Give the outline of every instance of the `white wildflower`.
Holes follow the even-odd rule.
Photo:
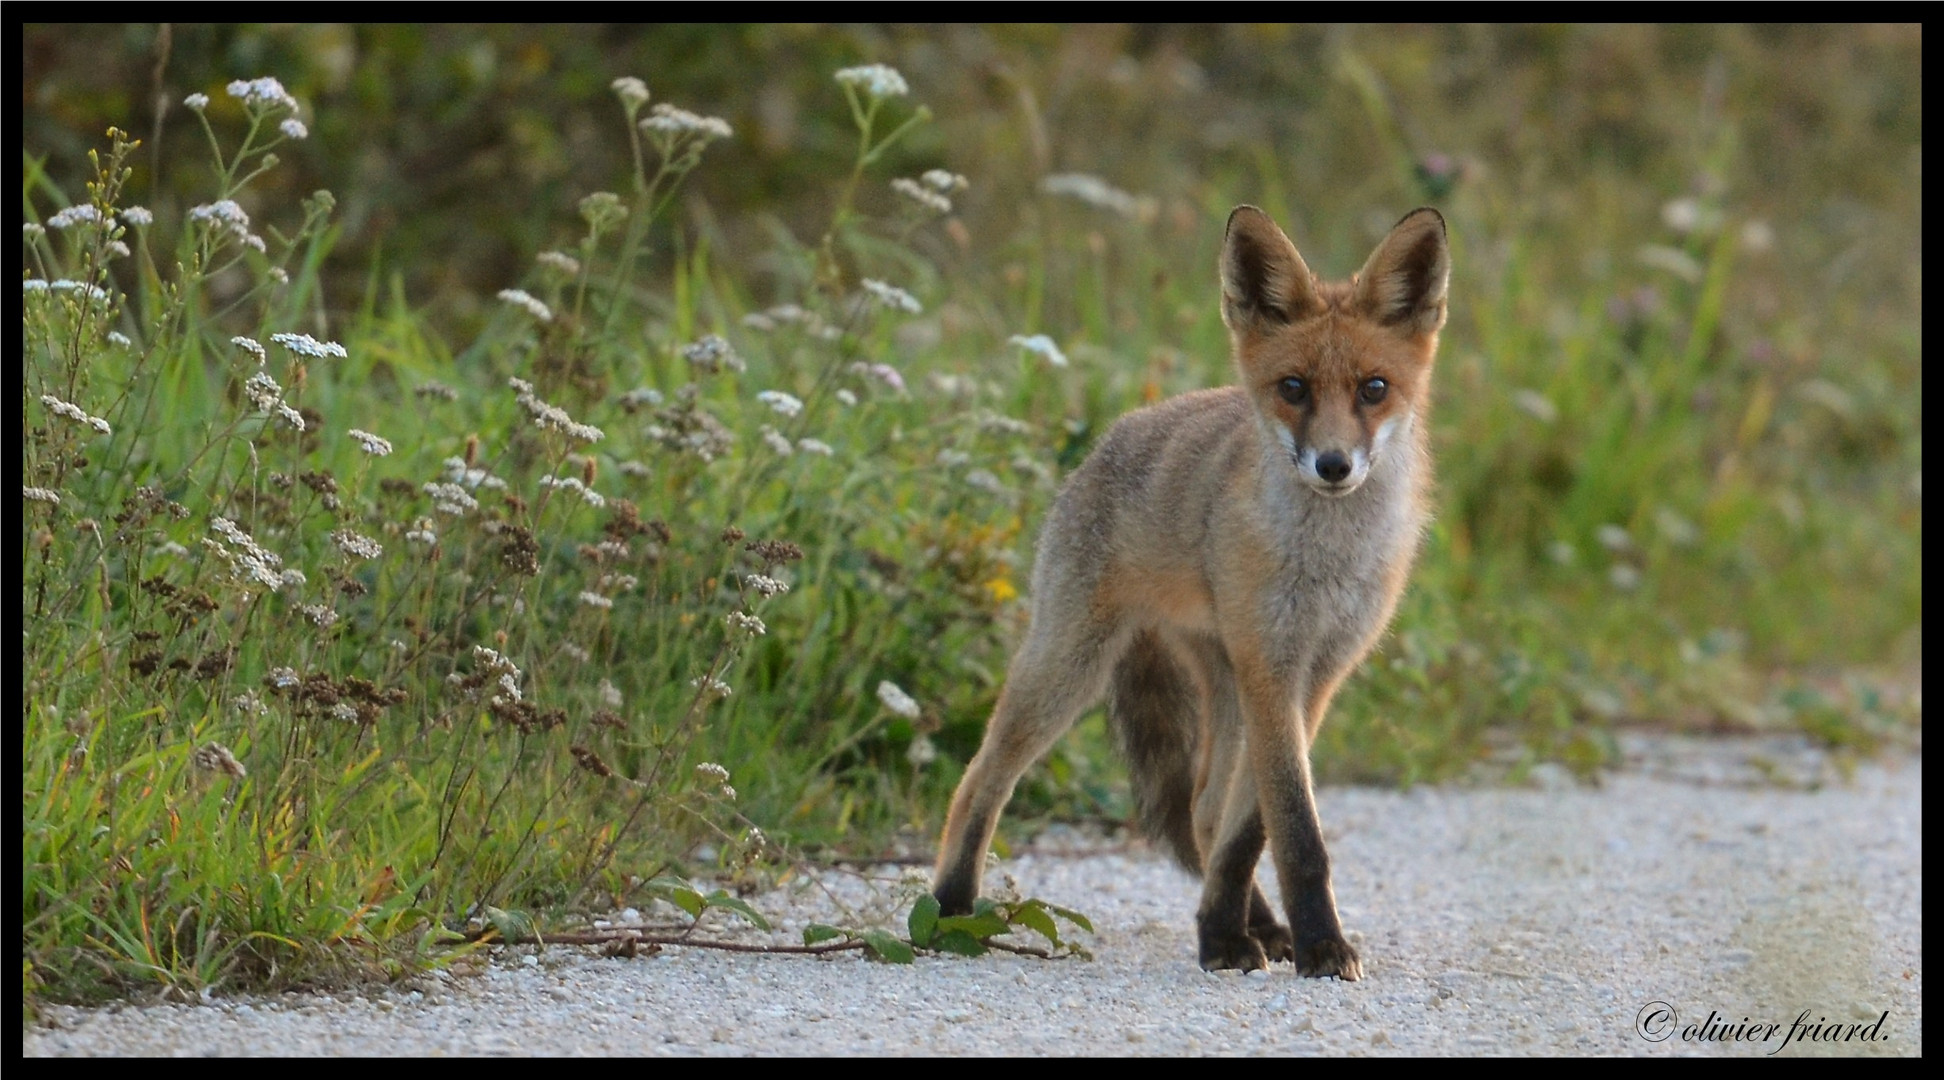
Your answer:
[[[297,685],[300,680],[294,669],[286,666],[272,668],[265,677],[275,688],[284,689]]]
[[[189,549],[175,540],[169,540],[158,546],[156,550],[158,554],[174,557],[182,557],[189,554]]]
[[[854,393],[846,388],[839,388],[834,393],[834,397],[842,404],[848,407],[854,406],[858,403],[858,399]]]
[[[23,486],[23,499],[30,501],[42,502],[59,506],[62,500],[57,492],[45,488],[29,486]]]
[[[131,249],[123,242],[119,240],[109,241],[104,250],[110,258],[128,258],[132,253]]]
[[[537,320],[543,323],[550,323],[553,319],[553,313],[547,305],[523,290],[510,288],[500,290],[497,295],[500,300],[525,309]]]
[[[308,128],[300,121],[293,117],[283,120],[279,125],[279,130],[289,138],[300,140],[306,139],[308,135]]]
[[[660,406],[665,399],[660,391],[652,388],[642,387],[627,392],[621,396],[620,401],[624,406],[630,409],[637,409],[644,405]]]
[[[623,474],[631,477],[640,478],[648,477],[651,473],[650,469],[643,463],[631,459],[620,462],[617,468]]]
[[[1051,175],[1042,180],[1041,190],[1047,194],[1067,196],[1096,207],[1130,218],[1140,217],[1151,211],[1154,201],[1135,196],[1108,183],[1099,177],[1089,174],[1072,173]]]
[[[45,226],[39,223],[29,222],[23,224],[23,238],[30,241],[44,236],[46,232]]]
[[[279,333],[271,335],[271,340],[295,353],[315,358],[324,358],[328,357],[347,358],[348,354],[343,346],[334,342],[321,342],[306,334]]]
[[[920,179],[927,186],[941,193],[950,193],[967,189],[970,184],[964,176],[941,169],[933,169],[925,172]]]
[[[801,452],[827,456],[832,456],[834,452],[833,448],[827,443],[814,438],[803,438],[798,440],[797,447]]]
[[[741,611],[733,611],[726,616],[726,621],[732,628],[750,633],[753,637],[766,634],[766,626],[760,618]]]
[[[516,377],[509,379],[509,383],[518,393],[517,402],[529,412],[537,426],[563,431],[571,437],[588,442],[599,441],[605,437],[604,432],[597,428],[576,422],[563,410],[536,397],[531,384]]]
[[[192,752],[191,761],[195,768],[211,772],[221,772],[234,779],[243,779],[247,774],[247,770],[235,757],[231,750],[219,743],[212,741]]]
[[[905,79],[896,69],[880,63],[842,69],[836,72],[834,77],[840,84],[860,89],[871,98],[878,99],[907,95],[909,89]]]
[[[946,448],[940,450],[936,456],[936,463],[943,467],[953,468],[967,464],[970,460],[969,454],[952,448]]]
[[[266,273],[273,281],[279,284],[288,284],[289,279],[288,272],[283,268],[279,266],[272,266],[267,269]]]
[[[623,703],[623,696],[610,680],[603,678],[600,683],[597,692],[601,703],[608,708],[618,709]]]
[[[896,308],[912,314],[922,313],[923,307],[911,294],[901,288],[871,279],[863,279],[862,285],[873,301],[887,308]]]
[[[766,390],[756,394],[757,400],[767,405],[775,412],[786,417],[795,417],[803,410],[803,402],[791,394],[776,390]]]
[[[917,702],[900,687],[892,682],[885,680],[879,683],[876,690],[877,696],[883,705],[894,714],[909,719],[918,719],[921,711]]]
[[[1014,335],[1009,339],[1009,343],[1042,358],[1052,366],[1064,368],[1068,366],[1068,359],[1053,340],[1045,334],[1036,334],[1030,336]]]
[[[703,762],[696,765],[694,771],[700,781],[719,785],[727,782],[730,776],[728,770],[719,764],[711,762]],[[698,685],[700,680],[692,681],[691,685]]]
[[[283,403],[281,388],[270,374],[266,371],[259,370],[246,381],[243,388],[244,395],[250,400],[256,411],[263,412],[275,411]]]
[[[794,448],[789,439],[768,425],[764,425],[761,430],[761,437],[769,448],[780,456],[791,456],[794,452]]]
[[[389,441],[377,435],[358,429],[350,429],[349,434],[366,452],[375,456],[386,456],[392,453],[393,447]]]
[[[359,717],[355,707],[347,703],[340,702],[331,707],[330,714],[333,718],[345,722],[357,722]]]
[[[260,364],[264,363],[267,358],[266,350],[258,341],[246,336],[236,336],[229,339],[232,344],[254,355]]]
[[[715,117],[707,117],[664,103],[655,106],[650,117],[641,121],[640,125],[644,130],[674,136],[694,136],[705,142],[712,140],[732,137],[734,131],[727,122]]]
[[[733,692],[729,684],[719,679],[703,676],[690,681],[690,686],[702,690],[705,698],[713,699],[727,697]]]
[[[133,343],[131,339],[118,331],[109,331],[106,336],[107,341],[112,344],[122,348],[127,348],[131,347]]]
[[[143,206],[130,206],[119,211],[117,216],[125,223],[134,226],[147,226],[153,223],[153,213]]]
[[[108,300],[108,293],[94,285],[67,279],[59,279],[49,282],[37,289],[33,284],[33,279],[29,279],[24,285],[24,291],[39,291],[43,288],[55,292],[74,292],[82,294],[92,300]]]
[[[599,588],[616,592],[629,592],[638,586],[639,580],[635,575],[627,574],[603,574],[599,580]]]
[[[306,431],[307,425],[301,413],[280,401],[276,406],[276,411],[279,417],[292,428],[299,432]]]
[[[413,529],[407,531],[404,535],[408,543],[428,545],[437,544],[437,535],[434,529],[434,523],[431,518],[419,517],[416,521]]]
[[[42,395],[40,399],[43,405],[55,414],[90,427],[103,434],[113,434],[106,420],[90,415],[79,407],[51,395]]]
[[[889,183],[894,191],[922,207],[939,214],[951,213],[953,207],[950,199],[940,192],[908,178],[896,178]]]
[[[304,605],[299,610],[319,628],[328,628],[335,624],[339,617],[336,611],[324,605]]]
[[[198,92],[185,97],[183,104],[193,111],[202,112],[208,105],[210,100],[206,94]]]
[[[789,586],[784,582],[768,576],[757,574],[744,577],[744,585],[766,597],[772,597],[789,591]]]
[[[343,553],[354,558],[367,559],[377,559],[383,554],[383,548],[377,541],[363,536],[349,529],[341,529],[331,532],[330,537]]]
[[[47,293],[50,289],[50,283],[45,279],[23,279],[23,294],[38,293]]]
[[[294,591],[300,590],[304,585],[308,584],[308,578],[302,571],[294,568],[285,568],[280,575],[281,587],[287,590]]]
[[[244,691],[230,701],[231,707],[239,712],[254,715],[264,715],[269,712],[269,708],[261,699],[254,689]]]
[[[937,758],[937,749],[927,734],[920,733],[914,736],[905,755],[908,762],[916,769],[922,769]]]
[[[584,590],[579,593],[579,600],[584,605],[605,610],[613,607],[613,599],[594,592]]]
[[[610,86],[627,109],[631,112],[649,101],[651,95],[648,87],[639,77],[623,76],[613,80]]]
[[[81,224],[98,224],[102,222],[102,216],[97,208],[91,204],[84,203],[67,207],[50,217],[45,223],[48,228],[64,229]]]
[[[440,513],[457,516],[478,508],[479,504],[462,486],[450,483],[428,482],[420,489],[434,499],[434,510]]]
[[[689,364],[700,372],[713,374],[725,367],[739,373],[746,370],[746,364],[735,352],[726,340],[715,334],[710,334],[683,348],[682,355]]]
[[[252,80],[234,80],[226,88],[230,96],[240,99],[248,107],[265,107],[278,106],[297,112],[299,105],[295,98],[291,96],[277,79],[270,77],[263,77]]]
[[[581,263],[572,256],[560,251],[546,251],[536,256],[536,262],[543,266],[570,276],[577,275],[581,272]]]

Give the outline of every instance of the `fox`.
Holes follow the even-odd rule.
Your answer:
[[[1285,232],[1262,209],[1242,204],[1228,218],[1219,260],[1220,303],[1238,383],[1184,394],[1126,414],[1110,428],[1056,496],[1038,541],[1028,628],[1011,662],[981,745],[955,790],[941,839],[931,890],[944,915],[971,912],[998,818],[1023,773],[1088,709],[1105,697],[1110,727],[1129,766],[1136,817],[1143,832],[1203,883],[1196,919],[1200,967],[1252,971],[1292,960],[1299,975],[1358,980],[1364,968],[1340,926],[1308,755],[1334,694],[1387,629],[1430,517],[1429,390],[1439,334],[1445,322],[1451,261],[1444,216],[1427,206],[1401,218],[1347,284],[1316,279]],[[1273,911],[1255,876],[1266,843],[1279,881],[1286,923]]]

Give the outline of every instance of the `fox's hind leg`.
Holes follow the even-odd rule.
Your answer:
[[[1060,613],[1036,613],[1028,638],[1014,658],[978,754],[972,759],[955,793],[942,838],[932,891],[945,915],[969,913],[979,892],[984,861],[997,821],[1019,778],[1070,726],[1081,711],[1099,699],[1106,682],[1108,666],[1126,639],[1113,620],[1062,619]]]

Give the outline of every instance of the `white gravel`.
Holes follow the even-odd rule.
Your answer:
[[[670,948],[651,958],[605,959],[584,948],[506,949],[484,974],[350,994],[216,1000],[212,1005],[50,1009],[23,1033],[25,1055],[890,1054],[1583,1054],[1763,1056],[1777,1050],[1798,1014],[1843,1026],[1883,1019],[1875,1042],[1793,1043],[1779,1053],[1921,1055],[1921,761],[1911,755],[1863,765],[1844,781],[1825,758],[1784,741],[1728,743],[1632,737],[1629,769],[1590,789],[1542,768],[1533,789],[1324,789],[1319,796],[1344,924],[1361,949],[1367,978],[1355,984],[1297,978],[1288,964],[1250,976],[1202,973],[1195,964],[1195,883],[1146,848],[1080,857],[1028,853],[1003,865],[1023,893],[1082,910],[1095,921],[1094,960],[922,957],[911,968],[867,962],[854,952],[821,959]],[[806,921],[843,919],[830,895],[815,889],[752,898],[795,934]],[[1729,1022],[1780,1023],[1774,1038],[1729,1043],[1683,1038],[1681,1027],[1705,1023],[1711,1010]],[[896,891],[833,873],[826,884],[858,913]],[[1651,1042],[1635,1030],[1644,1006],[1658,1000],[1679,1013],[1671,1037]]]

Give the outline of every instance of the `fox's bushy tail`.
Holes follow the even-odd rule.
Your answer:
[[[1138,819],[1143,832],[1155,843],[1166,846],[1183,866],[1199,877],[1204,869],[1193,826],[1194,774],[1199,703],[1197,687],[1189,672],[1152,630],[1138,633],[1114,669],[1107,697],[1109,724],[1128,762]]]

